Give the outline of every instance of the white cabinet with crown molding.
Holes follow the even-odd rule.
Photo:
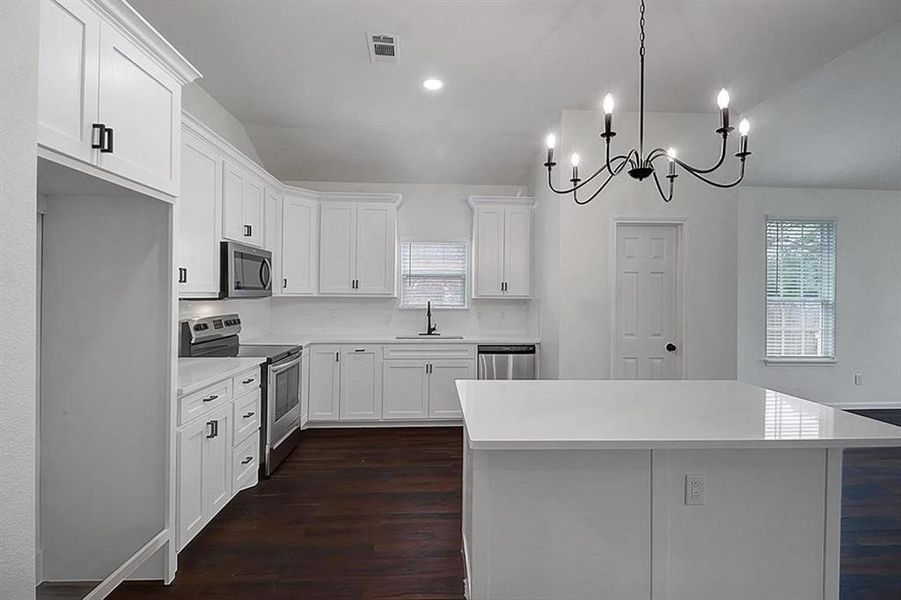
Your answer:
[[[526,299],[531,297],[531,273],[532,219],[533,197],[477,197],[469,197],[469,203],[473,210],[473,258],[472,289],[474,298],[519,298]]]
[[[284,196],[282,203],[281,222],[281,246],[280,250],[281,276],[280,294],[288,296],[301,295],[312,295],[316,293],[318,281],[319,225],[319,214],[318,203],[315,194],[292,190]],[[274,256],[277,251],[273,249]]]

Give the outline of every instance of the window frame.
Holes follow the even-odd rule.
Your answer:
[[[763,324],[762,329],[763,363],[767,366],[810,366],[829,367],[837,364],[838,344],[838,255],[839,219],[835,216],[819,214],[798,215],[764,214],[762,231],[763,243],[762,259],[763,263],[762,292],[763,300]],[[833,309],[832,356],[771,356],[767,354],[768,328],[768,306],[769,300],[767,292],[768,271],[767,258],[767,224],[772,221],[828,222],[832,224],[833,230]]]
[[[403,238],[398,240],[397,259],[397,279],[398,283],[397,304],[397,309],[404,311],[424,311],[427,307],[404,305],[403,244],[459,244],[463,246],[465,251],[464,268],[464,289],[463,306],[432,306],[432,311],[469,311],[471,307],[471,283],[472,267],[471,244],[469,238],[460,238],[438,239],[431,238],[425,239],[418,237],[414,238]]]

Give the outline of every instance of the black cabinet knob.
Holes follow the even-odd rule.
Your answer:
[[[678,347],[674,344],[670,342],[671,343],[667,343],[665,347],[666,351],[671,352],[671,353],[676,351]]]

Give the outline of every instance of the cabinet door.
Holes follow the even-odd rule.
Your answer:
[[[111,152],[100,152],[98,165],[105,170],[172,195],[177,195],[179,186],[181,102],[181,85],[151,58],[110,25],[102,24],[100,40],[99,120],[112,130]]]
[[[340,413],[341,420],[377,420],[381,418],[382,408],[382,384],[381,347],[373,346],[341,346]]]
[[[204,510],[207,520],[216,515],[228,502],[231,498],[232,482],[232,406],[230,404],[201,419],[204,429],[202,460],[202,473],[201,482]]]
[[[266,187],[263,211],[264,220],[263,235],[263,247],[272,253],[272,295],[282,295],[282,261],[280,240],[281,228],[282,198],[272,189]]]
[[[339,417],[339,387],[340,345],[315,345],[310,352],[309,421],[337,421]]]
[[[181,269],[178,287],[179,296],[188,297],[217,296],[219,291],[219,217],[222,180],[221,176],[222,160],[216,149],[189,132],[183,132],[181,192],[176,204],[178,222],[176,244],[176,267]]]
[[[455,383],[456,379],[476,379],[476,371],[475,362],[471,360],[436,360],[431,362],[429,378],[429,403],[428,414],[430,418],[462,418],[462,411]]]
[[[243,207],[242,212],[244,229],[243,236],[243,242],[250,245],[262,247],[264,242],[263,235],[263,220],[264,188],[262,182],[252,175],[246,178],[244,182]]]
[[[283,199],[282,218],[282,285],[284,294],[314,294],[316,289],[318,222],[316,201],[311,199],[287,196]]]
[[[178,529],[177,547],[180,551],[205,525],[204,501],[202,484],[203,478],[203,448],[208,429],[205,420],[200,420],[179,430],[177,436],[177,497],[178,509],[177,513]]]
[[[223,199],[222,206],[222,215],[223,219],[222,232],[223,237],[237,242],[246,243],[243,208],[244,204],[244,187],[246,175],[238,166],[226,159],[224,165]]]
[[[83,0],[42,0],[40,7],[38,84],[38,144],[86,162],[94,162],[97,152],[91,148],[92,124],[97,122],[100,18]]]
[[[428,417],[428,376],[425,362],[421,360],[388,360],[383,362],[383,406],[382,415],[384,419],[424,419]]]
[[[531,293],[531,206],[509,206],[504,209],[504,272],[505,296],[529,297]]]
[[[356,206],[352,203],[325,203],[320,206],[320,247],[319,290],[321,294],[349,294],[354,293],[356,242]]]
[[[356,224],[356,290],[357,294],[390,295],[395,294],[396,218],[396,206],[359,204],[357,209]]]
[[[504,263],[504,208],[500,206],[479,206],[475,212],[475,258],[474,297],[494,297],[505,295],[502,288]]]

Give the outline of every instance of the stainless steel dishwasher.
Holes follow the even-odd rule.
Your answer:
[[[536,346],[528,343],[523,345],[478,345],[478,380],[521,380],[536,379]]]

